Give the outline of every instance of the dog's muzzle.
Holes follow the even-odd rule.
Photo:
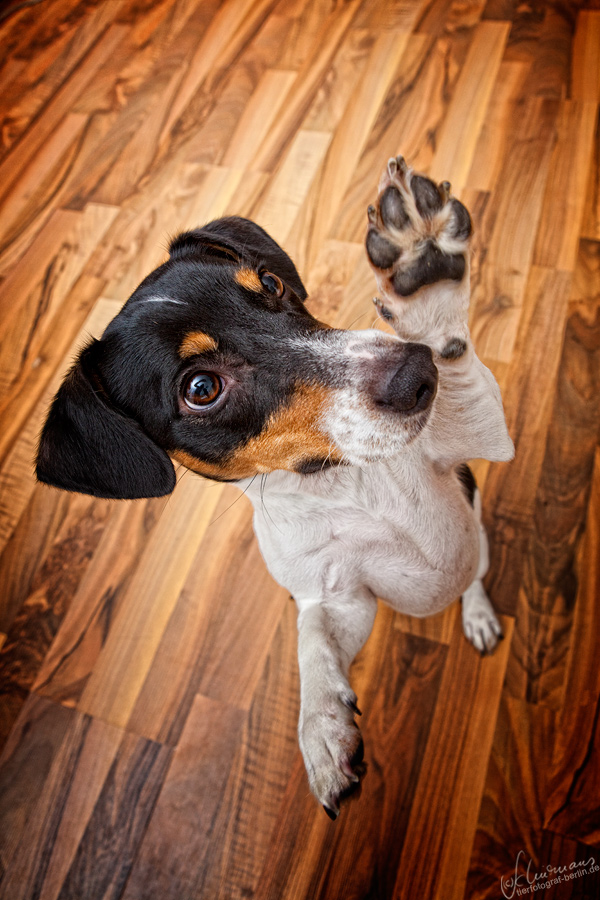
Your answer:
[[[373,387],[373,400],[378,407],[385,408],[408,415],[412,415],[426,410],[432,404],[437,388],[438,374],[437,369],[433,362],[431,349],[425,345],[413,343],[403,344],[402,359],[397,367],[387,367],[387,371],[379,372],[376,382]]]

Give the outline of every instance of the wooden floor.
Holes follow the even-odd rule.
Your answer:
[[[0,151],[0,404],[0,705],[0,897],[4,900],[178,900],[230,898],[416,900],[512,897],[534,877],[544,900],[600,897],[600,563],[600,3],[482,0],[45,0],[4,5],[0,22],[2,127]],[[477,350],[502,385],[517,460],[508,465],[477,464],[493,553],[488,585],[507,634],[495,655],[481,659],[461,635],[457,603],[440,617],[417,623],[381,607],[372,636],[353,669],[369,766],[362,792],[332,824],[310,795],[297,745],[298,685],[294,603],[265,573],[252,533],[249,503],[233,489],[185,473],[171,498],[132,502],[94,500],[36,485],[31,472],[35,443],[47,405],[73,355],[90,334],[98,335],[144,275],[163,259],[169,236],[226,212],[254,217],[291,252],[310,289],[310,309],[333,325],[370,327],[374,282],[361,249],[366,215],[383,163],[401,151],[415,166],[451,183],[475,218],[472,325]]]

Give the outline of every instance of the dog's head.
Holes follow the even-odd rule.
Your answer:
[[[175,485],[174,459],[209,479],[233,481],[281,468],[309,475],[332,464],[365,462],[391,455],[416,435],[424,425],[436,389],[437,373],[428,347],[405,343],[376,331],[350,332],[332,329],[316,320],[304,306],[306,291],[291,259],[257,224],[232,216],[178,236],[170,246],[170,258],[143,281],[102,335],[84,349],[55,397],[41,436],[37,461],[37,478],[58,487],[108,498],[133,498],[166,495]]]

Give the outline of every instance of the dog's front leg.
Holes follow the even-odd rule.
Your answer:
[[[333,599],[298,601],[298,649],[301,691],[301,706],[299,722],[299,741],[311,789],[330,817],[338,816],[340,801],[356,789],[364,772],[362,738],[354,717],[359,713],[356,696],[349,683],[348,676],[350,664],[370,634],[377,607],[376,598],[367,590],[352,595]]]

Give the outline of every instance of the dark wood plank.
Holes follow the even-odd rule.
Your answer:
[[[214,862],[208,855],[215,821],[224,799],[223,790],[228,776],[232,758],[237,749],[245,714],[241,711],[197,694],[175,752],[148,829],[134,867],[129,877],[124,892],[113,894],[127,900],[145,900],[150,896],[159,896],[164,900],[178,900],[183,897],[200,896],[198,885],[206,871]],[[172,840],[173,833],[177,833],[177,841]]]
[[[32,581],[29,592],[7,633],[7,638],[0,652],[0,681],[2,685],[0,699],[1,740],[3,744],[10,731],[21,701],[34,682],[48,650],[69,608],[72,597],[98,543],[111,511],[111,501],[99,501],[89,497],[74,495],[69,497],[67,510],[45,559]],[[37,490],[50,490],[39,485]]]
[[[562,706],[565,666],[568,652],[573,640],[572,626],[577,594],[576,558],[586,521],[596,446],[600,429],[600,408],[589,399],[600,391],[600,314],[595,288],[596,274],[600,269],[599,245],[582,242],[569,305],[564,340],[558,368],[557,388],[547,434],[545,453],[533,509],[533,529],[525,557],[522,585],[518,603],[513,655],[507,671],[507,687],[512,695],[554,706]]]

